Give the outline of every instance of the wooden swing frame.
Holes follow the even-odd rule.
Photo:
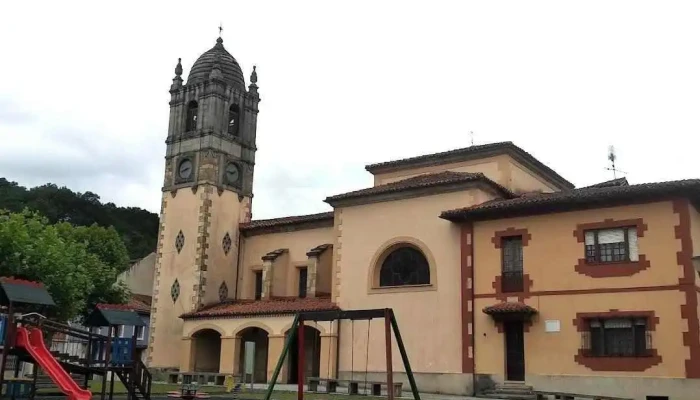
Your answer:
[[[320,321],[361,320],[384,319],[385,326],[386,353],[388,400],[394,400],[393,381],[392,344],[391,335],[393,331],[413,395],[414,400],[421,400],[410,365],[407,353],[404,346],[393,310],[387,307],[386,309],[316,311],[301,312],[296,314],[289,334],[270,381],[264,400],[270,400],[278,377],[291,345],[296,337],[300,338],[298,345],[297,369],[298,373],[298,400],[304,400],[305,368],[305,360],[304,331],[305,321]],[[337,330],[340,332],[340,325]]]

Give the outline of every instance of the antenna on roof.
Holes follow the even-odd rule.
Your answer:
[[[474,132],[472,131],[470,131],[470,145],[473,146],[474,144]]]
[[[625,172],[620,170],[616,168],[616,164],[615,163],[617,159],[615,149],[613,145],[610,145],[608,149],[608,157],[607,157],[610,162],[610,167],[605,168],[606,170],[614,172],[613,173],[614,180],[615,179],[617,179],[617,172],[623,173],[624,174]]]

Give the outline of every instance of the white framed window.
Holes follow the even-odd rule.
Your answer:
[[[118,337],[123,338],[125,334],[125,327],[124,325],[120,325],[118,328]]]
[[[146,327],[135,327],[135,329],[138,329],[138,333],[137,340],[144,340],[145,338],[145,333]]]
[[[633,262],[639,261],[639,255],[637,239],[637,230],[633,227],[621,227],[619,228],[591,230],[585,232],[585,239],[586,261],[593,264],[600,263],[609,263],[630,261]]]

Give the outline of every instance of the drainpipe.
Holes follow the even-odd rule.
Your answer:
[[[236,277],[234,289],[234,301],[238,299],[238,294],[239,280],[241,279],[240,275],[240,271],[242,252],[242,239],[243,235],[239,228],[238,235],[238,247],[237,251],[238,251],[237,257],[236,268]]]
[[[471,344],[472,348],[472,379],[473,395],[476,396],[477,383],[476,364],[476,356],[475,339],[476,335],[475,322],[475,289],[476,291],[475,282],[475,243],[474,226],[473,222],[468,222],[471,238],[471,278],[472,294],[471,298],[472,306],[471,322],[472,326]]]

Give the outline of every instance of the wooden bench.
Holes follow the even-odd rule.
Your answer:
[[[318,392],[318,387],[321,383],[325,383],[326,393],[333,393],[337,392],[338,385],[342,383],[347,384],[348,394],[353,395],[359,394],[359,388],[361,383],[364,384],[364,381],[356,380],[347,380],[328,378],[311,377],[307,379],[308,390],[312,392]],[[382,391],[382,387],[388,387],[387,382],[366,382],[366,384],[370,386],[372,395],[377,396],[381,396]],[[399,382],[393,382],[393,391],[394,397],[400,397],[402,394],[402,389],[403,383]]]
[[[337,388],[339,383],[344,382],[350,382],[348,381],[330,378],[310,377],[307,381],[308,390],[312,392],[318,392],[318,386],[323,383],[325,383],[326,393],[333,393],[337,392]]]
[[[589,399],[596,400],[634,400],[631,398],[627,398],[610,396],[598,395],[594,395],[571,393],[558,392],[540,391],[532,391],[536,396],[537,400],[545,400],[551,398],[563,400]]]
[[[381,396],[382,390],[381,392],[382,387],[387,387],[387,392],[390,390],[387,382],[367,382],[368,385],[371,385],[371,394],[374,396]],[[400,382],[393,382],[392,387],[393,393],[393,397],[401,397],[402,393],[402,387],[404,385]]]

